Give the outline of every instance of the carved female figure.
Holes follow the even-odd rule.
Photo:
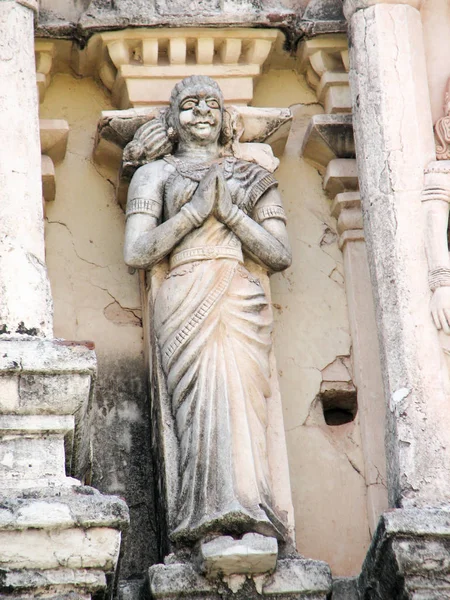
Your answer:
[[[166,126],[149,126],[147,143],[153,143],[153,161],[137,169],[128,192],[125,257],[128,266],[147,269],[168,256],[169,271],[155,299],[154,325],[179,445],[179,469],[180,485],[176,526],[171,536],[173,540],[195,541],[210,533],[227,534],[253,532],[284,538],[283,524],[273,505],[266,444],[267,416],[267,399],[270,395],[271,311],[261,284],[244,266],[244,256],[249,256],[270,271],[280,271],[290,266],[291,256],[285,225],[285,215],[273,175],[257,164],[237,159],[226,150],[223,98],[219,86],[208,77],[192,76],[175,85],[166,117]]]

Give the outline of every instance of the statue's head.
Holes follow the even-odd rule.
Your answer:
[[[174,86],[171,94],[169,111],[167,117],[169,125],[174,131],[178,140],[186,144],[203,145],[214,143],[218,140],[222,130],[223,118],[223,95],[219,86],[214,80],[206,76],[196,75],[185,78]]]
[[[137,130],[132,141],[125,147],[123,157],[123,164],[133,169],[175,151],[180,140],[191,145],[199,145],[204,146],[217,142],[228,152],[231,143],[239,133],[238,124],[233,112],[224,109],[223,95],[219,86],[214,80],[206,76],[190,76],[177,83],[171,93],[169,108],[162,110],[160,116],[145,123]]]

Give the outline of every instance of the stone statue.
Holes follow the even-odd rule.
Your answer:
[[[424,187],[422,198],[425,216],[425,243],[429,272],[429,286],[432,293],[430,309],[435,328],[450,336],[450,260],[448,242],[448,231],[450,192],[450,79],[446,87],[443,110],[445,115],[436,121],[435,125],[436,147],[436,161],[432,161],[425,170]],[[448,341],[443,341],[444,350],[448,351]]]
[[[162,116],[141,127],[125,151],[126,156],[144,155],[143,165],[133,174],[128,193],[124,261],[133,268],[149,269],[164,259],[168,259],[168,270],[156,295],[152,322],[171,408],[178,447],[179,485],[176,514],[170,538],[177,543],[190,544],[211,535],[240,535],[250,532],[283,540],[286,534],[283,516],[274,504],[272,482],[268,467],[267,430],[267,400],[271,395],[271,369],[270,362],[272,317],[270,305],[260,280],[246,265],[248,260],[261,266],[265,272],[283,271],[291,264],[291,255],[285,224],[285,214],[273,175],[257,163],[236,158],[232,153],[233,131],[220,88],[211,78],[193,75],[178,83],[172,91],[170,106]]]

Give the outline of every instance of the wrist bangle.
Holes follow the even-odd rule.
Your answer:
[[[180,212],[184,212],[183,213],[194,227],[197,228],[201,225],[203,221],[195,209],[189,204],[185,204],[181,209]]]
[[[235,205],[233,205],[228,218],[227,219],[225,224],[230,227],[232,227],[236,225],[243,217],[243,212]]]
[[[430,290],[433,291],[440,287],[446,287],[450,286],[450,268],[446,267],[438,267],[429,271],[428,279]]]

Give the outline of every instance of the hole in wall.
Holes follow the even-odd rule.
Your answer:
[[[355,389],[350,390],[346,389],[330,389],[320,393],[320,400],[322,404],[323,414],[326,424],[333,427],[349,423],[355,420],[357,412],[357,394]]]

